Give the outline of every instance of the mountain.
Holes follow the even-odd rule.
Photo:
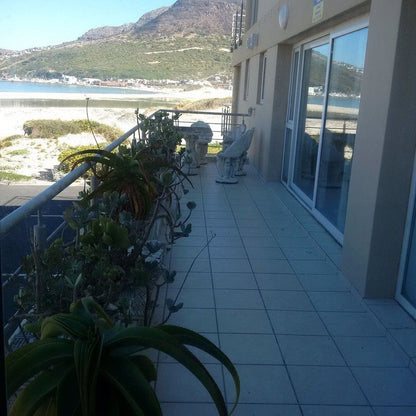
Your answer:
[[[231,36],[231,31],[232,17],[241,3],[241,0],[212,0],[208,1],[200,0],[177,0],[166,12],[161,14],[144,25],[139,27],[135,26],[135,30],[138,35],[144,34],[161,35],[172,35],[176,34],[187,35],[194,34],[209,35],[214,33],[220,35]]]
[[[84,41],[102,39],[122,34],[126,34],[132,31],[132,30],[136,30],[145,25],[169,9],[168,7],[162,7],[149,12],[145,14],[135,23],[129,23],[119,26],[107,26],[91,29],[84,34],[78,38],[78,41]]]
[[[102,39],[111,37],[125,33],[127,33],[131,31],[134,25],[131,23],[129,24],[125,24],[121,26],[106,26],[88,30],[85,34],[78,38],[78,41],[85,41]]]
[[[233,15],[241,5],[241,0],[178,0],[171,6],[154,10],[142,16],[134,23],[127,23],[121,26],[91,29],[75,41],[45,48],[39,48],[23,51],[19,53],[0,55],[0,72],[26,77],[58,78],[62,74],[102,79],[117,78],[169,79],[177,80],[186,79],[203,79],[219,75],[227,78],[231,78],[231,60],[229,50],[229,43]]]

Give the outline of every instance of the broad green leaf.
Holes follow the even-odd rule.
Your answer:
[[[216,359],[227,368],[233,378],[236,390],[236,397],[235,404],[231,412],[233,412],[238,402],[240,393],[240,382],[238,374],[234,366],[228,357],[214,344],[211,341],[197,333],[188,329],[182,327],[170,325],[165,325],[157,327],[161,330],[173,336],[181,343],[195,347],[207,353]]]
[[[44,402],[40,405],[38,409],[35,411],[34,416],[55,416],[59,413],[57,413],[55,398],[55,394],[51,394],[48,398],[46,398]]]
[[[102,349],[102,340],[100,334],[90,332],[88,339],[76,339],[74,347],[74,360],[77,377],[82,410],[84,415],[95,416],[95,411],[97,387],[97,382],[100,365]]]
[[[73,346],[71,341],[64,339],[48,339],[38,341],[32,344],[28,344],[11,353],[6,357],[7,393],[9,397],[22,385],[41,371],[44,370],[65,360],[71,361],[73,352]]]
[[[85,337],[88,329],[95,324],[90,317],[90,323],[84,318],[79,317],[74,314],[58,314],[47,318],[42,322],[41,335],[41,339],[52,338],[61,335],[67,335],[73,338]]]
[[[157,374],[155,366],[152,361],[152,360],[147,357],[148,356],[140,355],[134,355],[129,357],[129,358],[141,371],[149,382],[152,381],[156,381],[157,377]]]
[[[195,356],[185,347],[177,341],[175,337],[157,328],[138,327],[140,328],[128,328],[120,331],[120,333],[105,341],[105,347],[112,350],[111,356],[117,354],[117,348],[132,345],[142,346],[157,349],[168,354],[194,374],[200,381],[209,393],[213,400],[216,406],[220,416],[227,416],[228,413],[224,399],[220,390],[215,381],[206,369]]]
[[[118,357],[108,357],[103,363],[101,371],[108,381],[116,388],[136,414],[146,416],[152,415],[153,416],[162,415],[159,402],[153,390],[145,376],[135,364],[130,359]]]
[[[80,302],[84,308],[88,313],[91,313],[91,311],[95,312],[99,318],[103,319],[106,324],[106,328],[111,328],[115,325],[113,323],[102,307],[93,299],[89,297],[85,298],[83,298]]]
[[[40,406],[44,404],[48,405],[50,397],[56,390],[57,386],[62,379],[66,377],[71,370],[71,365],[61,365],[56,367],[52,370],[48,370],[41,373],[31,381],[19,395],[9,412],[9,416],[31,416]]]
[[[77,387],[77,380],[75,370],[72,366],[71,371],[58,383],[55,398],[56,396],[56,412],[55,416],[77,416],[80,412],[80,401],[79,390]]]

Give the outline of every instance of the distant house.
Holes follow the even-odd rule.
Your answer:
[[[102,82],[100,79],[90,78],[85,78],[82,80],[86,83],[84,84],[91,85],[100,86]]]
[[[76,84],[78,81],[77,77],[68,75],[62,75],[62,79],[61,79],[63,83],[68,84]]]
[[[416,1],[412,0],[261,0],[247,0],[245,10],[245,35],[231,48],[234,69],[233,112],[253,112],[247,123],[256,130],[250,151],[250,160],[265,179],[280,182],[321,222],[342,247],[339,261],[345,274],[363,297],[396,298],[416,317],[416,175],[415,160],[416,138]]]

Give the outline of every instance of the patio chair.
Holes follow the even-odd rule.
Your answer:
[[[225,151],[230,145],[244,134],[246,130],[246,126],[244,122],[240,125],[239,125],[232,130],[227,132],[223,140],[222,146],[222,150]]]
[[[238,178],[235,176],[242,176],[246,174],[243,170],[243,166],[247,160],[247,152],[251,144],[254,131],[254,127],[244,133],[228,147],[223,151],[219,152],[217,155],[217,169],[219,175],[216,180],[217,183],[222,183],[233,184],[238,183]]]

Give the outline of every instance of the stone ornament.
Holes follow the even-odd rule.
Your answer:
[[[208,143],[212,142],[213,133],[209,125],[202,121],[198,121],[191,124],[190,128],[198,128],[199,130],[198,138],[195,143],[195,150],[196,158],[198,161],[199,165],[207,164],[206,158],[208,147]]]

